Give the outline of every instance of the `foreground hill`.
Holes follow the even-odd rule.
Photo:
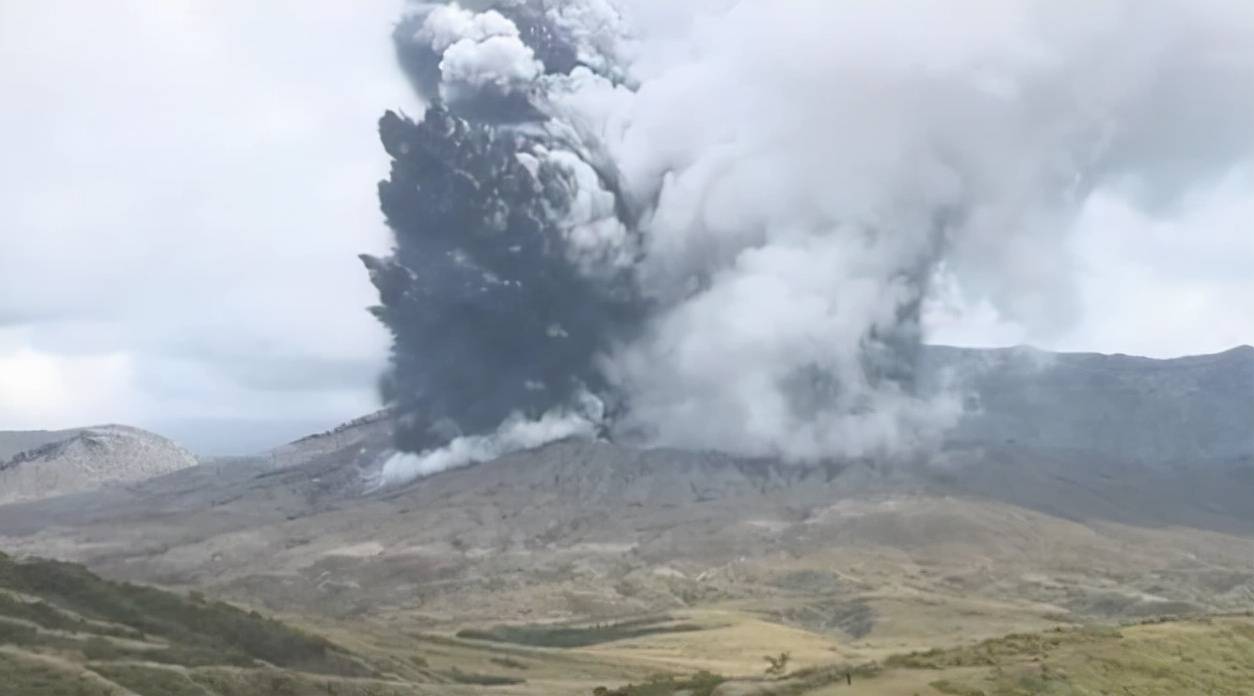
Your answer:
[[[909,651],[853,651],[815,634],[731,612],[580,625],[534,625],[446,635],[414,633],[384,637],[366,626],[344,622],[332,629],[334,639],[194,594],[186,597],[149,587],[106,581],[75,565],[34,559],[19,561],[0,553],[0,683],[4,692],[29,696],[453,696],[488,693],[522,696],[731,696],[879,694],[1012,696],[1031,693],[1242,694],[1254,678],[1254,618],[1238,615],[1115,626],[1091,626],[1012,635],[938,649]],[[763,654],[794,656],[776,675],[762,676]]]
[[[134,482],[194,466],[198,462],[193,455],[165,438],[140,429],[115,424],[63,431],[0,432],[0,503],[33,500],[100,488],[109,484]]]
[[[464,696],[483,693],[484,687],[517,687],[506,694],[590,693],[591,684],[645,676],[644,668],[627,669],[555,654],[530,657],[525,661],[507,658],[511,651],[430,636],[392,636],[386,641],[374,641],[370,635],[339,630],[340,644],[324,635],[193,593],[184,596],[152,587],[107,581],[76,565],[34,558],[20,560],[0,553],[0,694],[23,696]],[[539,682],[532,691],[524,678],[500,675],[501,671],[527,672]],[[498,673],[470,671],[487,666]]]
[[[260,690],[261,682],[321,681],[330,684],[373,676],[373,668],[362,659],[320,637],[201,596],[184,597],[148,587],[106,581],[75,565],[37,559],[22,561],[0,554],[0,679],[5,693],[29,695],[85,695],[139,694],[143,696],[224,693],[275,693]]]

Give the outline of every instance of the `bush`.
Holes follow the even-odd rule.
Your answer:
[[[638,685],[629,685],[613,690],[601,686],[593,691],[593,696],[670,696],[681,692],[693,696],[710,696],[717,687],[726,681],[724,677],[703,671],[687,678],[679,678],[672,676],[658,676]]]
[[[205,696],[206,691],[182,674],[172,670],[126,665],[107,665],[103,666],[93,666],[92,670],[111,681],[142,696]]]
[[[104,685],[89,677],[57,669],[45,663],[25,660],[0,653],[0,693],[24,696],[114,696],[116,689]]]
[[[523,645],[535,647],[572,648],[584,647],[650,635],[672,633],[700,631],[703,627],[691,624],[671,623],[671,617],[665,616],[586,626],[552,625],[498,626],[488,630],[470,629],[458,631],[457,638]]]
[[[38,630],[29,625],[5,621],[0,621],[0,644],[6,643],[18,645],[31,645],[38,642]]]
[[[445,675],[453,681],[460,684],[465,684],[485,686],[499,686],[525,684],[525,680],[506,676],[468,673],[464,672],[457,668],[454,668]]]
[[[787,671],[787,666],[791,658],[790,652],[781,652],[778,657],[766,656],[764,658],[769,664],[765,671],[766,675],[777,676],[783,676]]]
[[[92,637],[83,643],[82,647],[82,651],[86,659],[94,661],[104,661],[121,659],[127,656],[127,652],[117,647],[114,643],[103,637]]]
[[[530,669],[526,663],[506,657],[493,657],[489,660],[498,665],[508,668],[523,671]]]

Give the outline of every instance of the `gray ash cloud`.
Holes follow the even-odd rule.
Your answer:
[[[535,418],[589,393],[609,402],[608,386],[596,362],[617,341],[628,337],[642,316],[642,304],[625,272],[591,274],[577,264],[560,222],[569,216],[575,184],[567,171],[535,156],[561,144],[543,127],[549,117],[533,104],[531,94],[490,83],[472,92],[460,87],[450,96],[440,65],[442,54],[415,37],[430,13],[418,13],[400,24],[395,35],[399,59],[421,96],[431,104],[419,122],[388,111],[380,121],[379,136],[392,161],[390,177],[379,184],[379,201],[396,240],[393,254],[387,258],[362,257],[381,296],[374,313],[392,331],[392,365],[382,381],[383,398],[402,415],[397,444],[401,450],[417,452],[441,445],[459,435],[489,432],[514,413]],[[534,7],[504,8],[523,39],[548,72],[567,72],[576,66],[574,51]]]
[[[399,62],[429,109],[419,121],[388,113],[379,130],[394,167],[379,196],[397,245],[391,257],[365,259],[382,299],[376,311],[395,339],[383,395],[403,416],[397,448],[417,456],[390,464],[384,478],[402,480],[555,438],[599,431],[637,442],[803,460],[912,453],[934,446],[960,412],[958,392],[917,393],[915,368],[931,310],[976,307],[1003,320],[1055,331],[1076,315],[1069,235],[1095,191],[1153,214],[1250,157],[1249,123],[1254,111],[1254,13],[1243,3],[1153,4],[1116,0],[1082,15],[1044,0],[990,0],[968,16],[914,3],[740,0],[487,0],[469,4],[418,4],[395,31]]]

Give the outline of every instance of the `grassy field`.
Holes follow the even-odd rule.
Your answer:
[[[387,662],[349,650],[318,634],[195,593],[185,596],[153,588],[105,580],[76,565],[35,559],[19,561],[0,553],[0,693],[27,696],[389,696],[435,693],[475,693],[446,685],[520,684],[519,678],[455,671],[426,675],[415,665],[407,676],[394,673]]]
[[[1029,634],[1015,634],[967,646],[898,655],[879,663],[811,668],[780,679],[724,680],[719,696],[854,696],[861,694],[884,696],[1087,696],[1091,695],[1152,696],[1206,695],[1239,696],[1254,694],[1254,619],[1250,616],[1225,616],[1182,620],[1157,620],[1131,626],[1069,628]],[[655,690],[638,692],[659,696],[683,691]]]
[[[935,673],[937,678],[928,683],[940,693],[961,695],[1013,696],[1032,694],[1135,694],[1141,696],[1171,696],[1179,694],[1254,694],[1254,619],[1244,616],[1156,622],[1120,628],[1082,629],[1006,637],[965,648],[900,658],[895,663]]]
[[[1153,621],[1121,626],[1076,626],[1024,631],[981,640],[999,627],[996,605],[968,606],[970,632],[936,649],[891,649],[908,643],[907,599],[866,598],[880,624],[891,629],[876,640],[854,640],[844,633],[822,633],[766,620],[773,613],[752,607],[694,610],[601,623],[512,625],[464,629],[455,635],[401,633],[376,624],[304,624],[281,621],[205,597],[104,580],[75,565],[37,560],[19,561],[0,554],[0,693],[18,696],[404,696],[494,694],[505,696],[858,696],[1000,696],[1117,694],[1121,696],[1237,695],[1254,693],[1254,616],[1238,615]],[[789,654],[784,673],[767,676],[765,655]],[[914,621],[927,620],[927,612],[914,612]]]
[[[1041,694],[1061,696],[1169,696],[1190,695],[1247,696],[1254,693],[1254,615],[1233,615],[1169,620],[1151,620],[1134,625],[1072,627],[1009,635],[960,646],[892,655],[882,660],[859,661],[831,658],[824,664],[807,664],[805,660],[789,662],[794,667],[784,676],[769,677],[742,673],[730,677],[707,673],[695,682],[663,676],[626,686],[607,687],[599,693],[609,696],[665,696],[676,694],[731,696],[1032,696]],[[670,647],[668,665],[679,669],[686,654],[690,659],[690,670],[709,664],[702,656],[706,648],[692,644],[697,635],[657,637],[651,647],[632,641],[595,649],[607,660],[643,652],[658,657],[657,640],[675,641]],[[747,650],[737,649],[755,636],[769,635],[781,646],[807,646],[808,642],[791,643],[787,635],[742,623],[733,630],[745,632],[740,637],[724,628],[704,637],[724,647],[728,653],[746,659],[754,649],[766,653],[759,642]]]

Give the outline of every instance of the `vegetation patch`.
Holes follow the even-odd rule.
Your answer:
[[[771,618],[788,624],[797,625],[816,632],[827,633],[837,629],[855,639],[863,638],[870,634],[875,625],[875,612],[864,600],[841,601],[837,600],[822,600],[783,609],[767,613]]]
[[[80,640],[59,635],[45,632],[29,624],[5,620],[0,620],[0,644],[5,644],[30,648],[35,647],[52,648],[62,650],[76,650],[83,644]]]
[[[1017,634],[971,646],[889,658],[888,665],[898,668],[936,670],[938,677],[929,684],[939,692],[956,696],[1024,696],[1032,694],[1073,694],[1134,693],[1143,696],[1174,696],[1178,694],[1244,694],[1254,682],[1254,625],[1248,619],[1227,617],[1189,621],[1159,621],[1121,628],[1055,630],[1038,634]]]
[[[516,685],[525,683],[524,679],[498,675],[469,673],[456,668],[444,673],[447,678],[456,683],[486,686],[497,686]]]
[[[974,645],[948,649],[936,649],[891,657],[886,660],[886,667],[903,667],[917,669],[939,669],[970,667],[990,667],[999,665],[1012,658],[1025,656],[1036,657],[1048,655],[1050,651],[1065,645],[1072,646],[1106,640],[1118,640],[1122,636],[1116,628],[1102,628],[1058,629],[1050,632],[1031,634],[1013,634],[999,638],[986,640]]]
[[[640,684],[634,684],[615,689],[600,686],[593,691],[593,696],[671,696],[677,694],[684,694],[688,696],[711,696],[716,688],[728,680],[723,677],[704,671],[690,677],[677,677],[672,675],[658,676]]]
[[[34,623],[43,628],[71,632],[87,630],[98,633],[102,632],[102,628],[97,626],[86,626],[87,622],[80,618],[75,618],[42,601],[26,601],[7,593],[0,592],[0,617],[4,617]]]
[[[579,648],[651,635],[700,631],[703,627],[688,623],[676,623],[672,617],[664,616],[611,623],[607,623],[584,626],[538,624],[519,626],[498,626],[487,630],[467,629],[457,632],[457,637],[465,639],[551,648]]]
[[[416,692],[412,684],[366,680],[341,679],[332,677],[290,673],[274,670],[259,670],[231,671],[219,669],[195,670],[190,676],[199,685],[215,696],[414,696]]]
[[[0,588],[39,598],[41,602],[66,609],[82,616],[128,627],[141,635],[157,636],[172,646],[163,652],[142,652],[145,659],[182,664],[243,664],[258,660],[282,667],[318,673],[364,676],[369,673],[352,657],[323,638],[306,633],[253,612],[247,612],[226,603],[191,599],[159,589],[105,580],[74,564],[43,560],[18,561],[0,553]],[[58,624],[51,611],[35,607],[17,607],[10,603],[7,610],[32,615],[31,621]],[[99,655],[88,659],[116,659],[126,656],[126,651],[119,649],[109,656]],[[97,631],[89,623],[78,623],[78,630]],[[96,642],[95,649],[105,651],[104,645]]]
[[[92,670],[109,680],[142,696],[208,696],[208,692],[181,672],[174,670],[124,664],[92,666]]]
[[[529,666],[525,663],[508,657],[491,657],[490,662],[506,668],[522,671],[528,670]]]
[[[116,690],[84,674],[56,668],[40,661],[23,659],[0,653],[0,693],[24,696],[114,696]]]

